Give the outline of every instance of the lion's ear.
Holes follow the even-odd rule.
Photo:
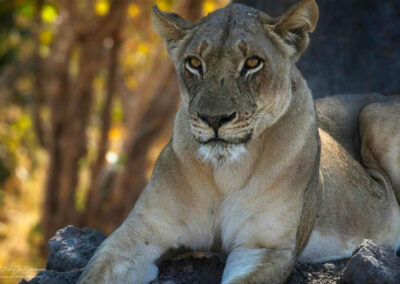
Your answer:
[[[167,48],[170,53],[177,46],[179,42],[188,32],[194,25],[188,20],[184,19],[178,15],[173,13],[167,13],[162,11],[155,5],[152,12],[153,25],[156,31],[164,40]]]
[[[276,23],[272,27],[275,33],[279,35],[287,45],[288,45],[293,49],[291,56],[295,61],[303,52],[307,48],[309,41],[309,33],[313,32],[317,23],[319,15],[318,7],[315,0],[302,0],[302,1],[288,10],[285,14],[278,18]]]

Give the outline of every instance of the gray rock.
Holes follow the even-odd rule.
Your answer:
[[[353,255],[348,263],[340,283],[347,284],[396,284],[400,283],[400,259],[390,247],[385,245],[376,245],[372,240],[366,240],[354,251]]]
[[[342,283],[350,284],[367,283],[400,283],[400,260],[389,247],[377,246],[371,241],[365,241],[355,253],[346,268],[347,260],[342,260],[319,264],[310,264],[298,263],[297,262],[286,284],[331,284],[336,283],[340,278]],[[41,272],[28,282],[24,280],[20,284],[76,283],[84,267],[96,249],[106,237],[100,232],[86,228],[80,230],[72,225],[60,230],[49,242],[50,255],[47,265],[47,270]],[[191,257],[180,259],[166,260],[159,264],[159,278],[151,284],[184,284],[188,283],[207,284],[220,283],[224,267],[223,261],[217,256],[199,258]],[[346,267],[345,276],[342,275]]]
[[[66,284],[75,283],[79,277],[87,263],[97,248],[104,240],[107,237],[98,231],[87,228],[80,229],[71,225],[59,230],[53,238],[51,238],[48,244],[49,252],[49,257],[46,266],[46,270],[39,273],[31,280],[28,282],[23,280],[19,283],[23,284],[27,283],[32,284]]]
[[[106,237],[98,231],[86,228],[80,229],[70,225],[58,231],[54,237],[50,239],[48,244],[49,252],[49,257],[46,265],[46,269],[62,272],[70,271],[74,269],[79,269],[85,267],[87,263],[99,245],[103,242]]]
[[[322,265],[324,266],[323,267],[326,271],[333,270],[336,268],[336,265],[332,263],[326,263]]]
[[[193,271],[193,265],[188,265],[184,267],[183,270],[184,273],[192,273]]]
[[[69,226],[58,231],[55,236],[49,242],[49,258],[46,266],[47,270],[39,273],[32,280],[28,281],[22,280],[20,284],[58,284],[75,283],[82,272],[84,267],[96,249],[106,237],[100,232],[86,228],[80,229],[73,226]],[[220,258],[216,256],[198,258],[190,257],[182,259],[166,260],[159,265],[160,270],[158,280],[153,281],[152,284],[185,284],[189,283],[198,284],[219,284],[221,280],[224,267],[224,264]],[[316,284],[323,283],[335,283],[342,273],[345,263],[344,261],[339,261],[334,270],[327,272],[322,263],[313,265],[297,263],[287,284],[303,284],[312,282]]]

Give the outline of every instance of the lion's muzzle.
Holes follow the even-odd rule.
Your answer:
[[[202,144],[216,143],[227,144],[244,144],[250,140],[252,135],[252,129],[250,126],[250,117],[245,118],[236,112],[226,115],[220,115],[216,116],[206,115],[199,113],[195,116],[191,116],[191,129],[195,139]]]

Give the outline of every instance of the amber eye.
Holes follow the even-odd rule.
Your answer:
[[[256,56],[252,56],[252,57],[247,58],[240,73],[242,77],[243,76],[246,77],[250,75],[259,71],[263,66],[263,60],[260,58]]]
[[[250,57],[252,58],[248,58],[245,63],[246,68],[251,69],[257,67],[261,62],[260,58],[256,57]]]
[[[189,61],[189,65],[190,63],[191,67],[198,69],[202,66],[200,65],[202,65],[200,60],[196,58],[191,58]]]
[[[193,66],[191,67],[198,68],[201,66],[201,61],[196,58],[191,58],[189,62],[191,63],[189,64]]]
[[[188,71],[194,74],[198,75],[202,75],[203,71],[202,68],[202,64],[201,60],[195,57],[190,57],[186,59],[186,61],[185,66]]]

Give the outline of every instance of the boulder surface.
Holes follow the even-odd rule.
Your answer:
[[[368,284],[396,284],[400,283],[400,259],[390,247],[385,245],[378,245],[370,240],[365,240],[355,251],[347,265],[343,275],[341,283]]]
[[[371,241],[366,240],[358,248],[350,260],[342,260],[317,264],[296,263],[294,268],[286,284],[300,284],[311,283],[315,284],[352,283],[400,283],[400,260],[390,248],[386,246],[377,245]],[[86,228],[80,229],[73,226],[68,226],[60,230],[56,234],[49,242],[49,256],[46,266],[46,270],[42,271],[29,281],[22,280],[20,284],[65,284],[75,283],[82,272],[84,267],[97,248],[106,237],[100,232]],[[217,284],[221,281],[224,265],[223,261],[219,256],[213,255],[199,257],[191,257],[177,258],[163,261],[159,266],[159,278],[150,284]]]

